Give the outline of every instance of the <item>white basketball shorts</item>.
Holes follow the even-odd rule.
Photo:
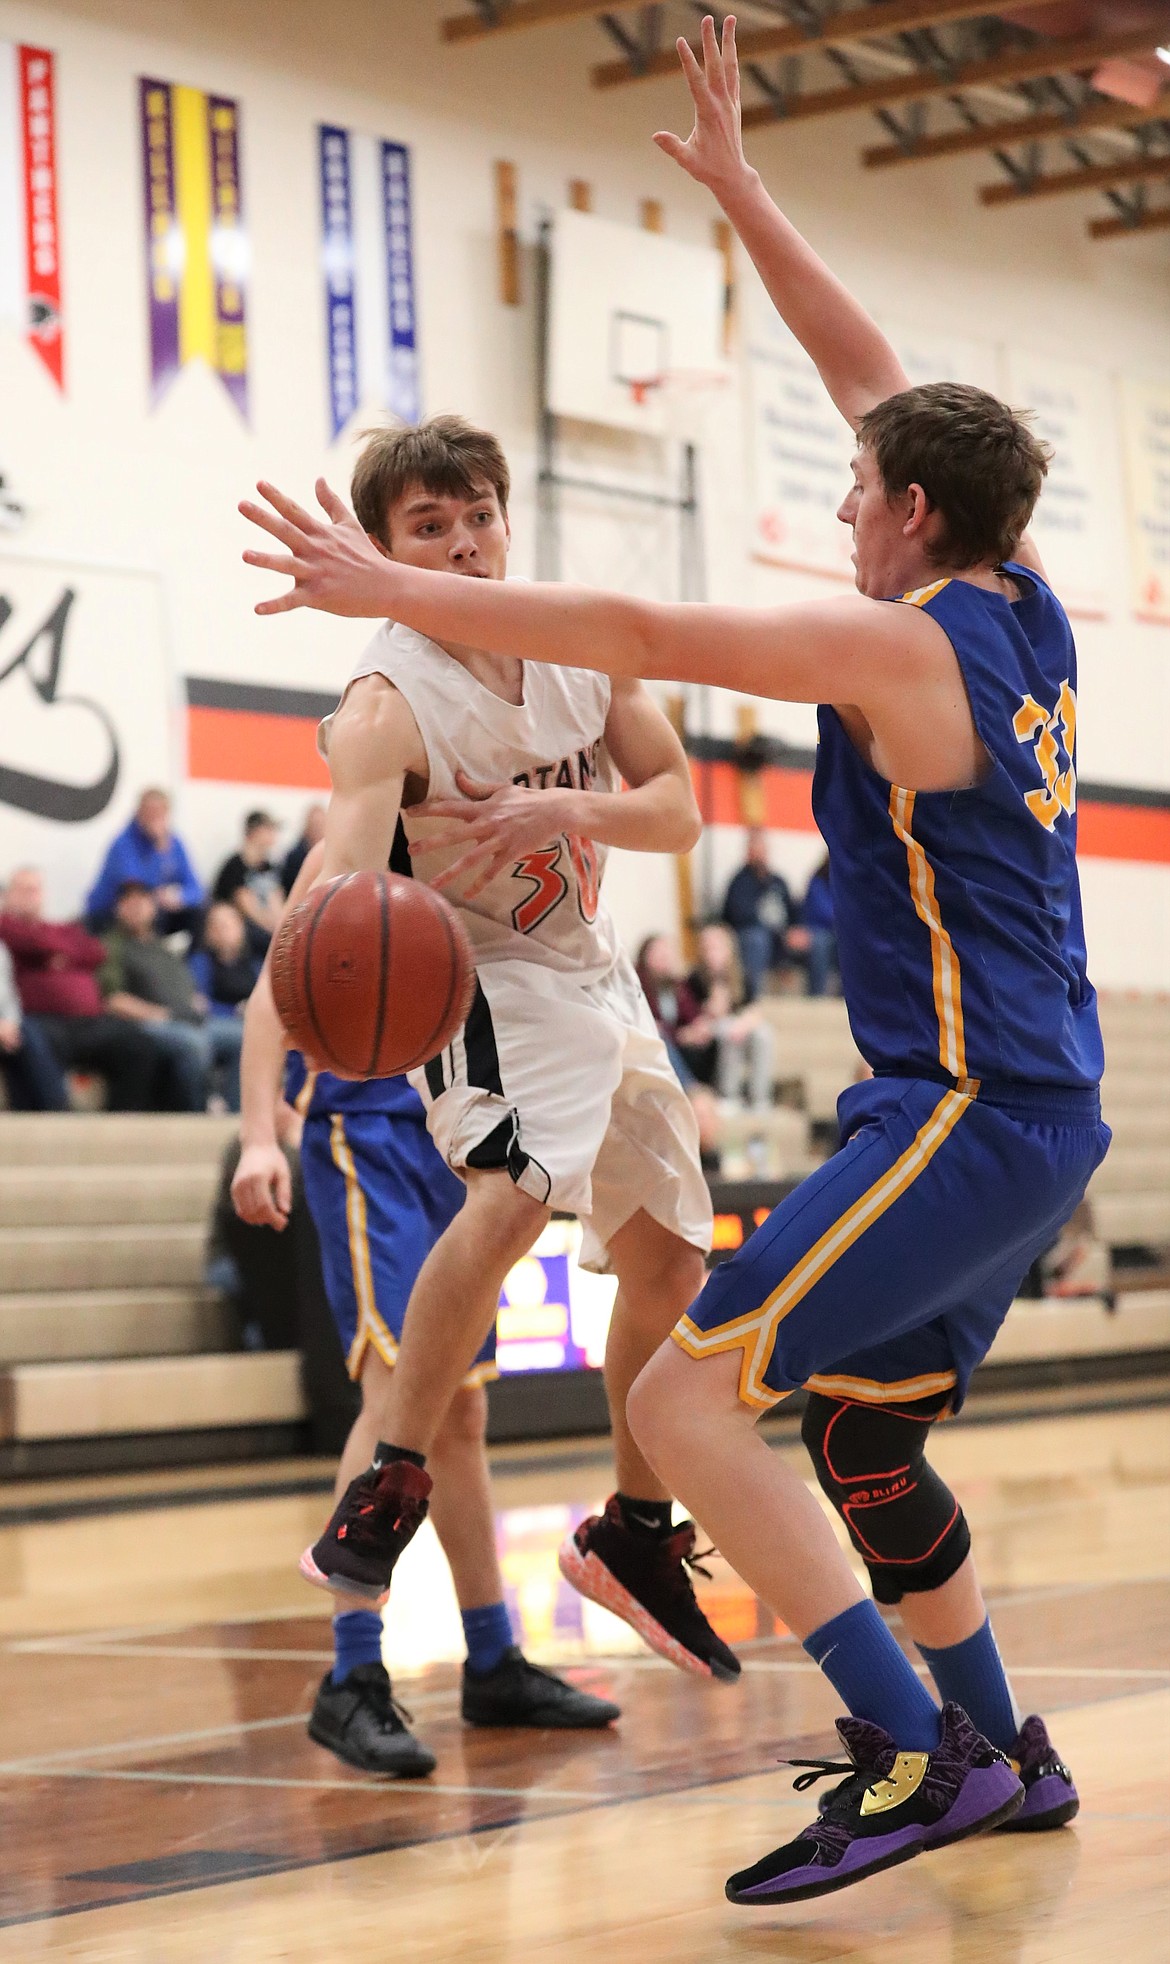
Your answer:
[[[711,1247],[712,1205],[701,1168],[696,1117],[675,1075],[632,967],[624,955],[603,981],[585,981],[521,960],[484,963],[465,1028],[445,1051],[410,1079],[427,1105],[428,1125],[439,1151],[454,1170],[506,1168],[518,1188],[556,1210],[577,1215],[583,1227],[582,1265],[605,1272],[610,1239],[640,1209],[704,1253]]]

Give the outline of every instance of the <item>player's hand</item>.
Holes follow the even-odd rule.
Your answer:
[[[717,41],[713,17],[704,16],[701,29],[703,60],[701,67],[688,41],[681,37],[676,45],[695,108],[695,125],[686,141],[669,131],[656,132],[654,143],[695,179],[712,190],[717,197],[741,178],[747,168],[742,147],[739,73],[735,39],[735,17],[728,14],[723,23],[722,42]]]
[[[237,1215],[249,1225],[270,1227],[282,1231],[287,1224],[292,1204],[291,1176],[287,1160],[279,1145],[273,1144],[244,1147],[231,1186],[231,1200]]]
[[[247,549],[242,556],[247,564],[291,578],[294,586],[286,593],[255,605],[257,615],[270,615],[305,607],[348,617],[382,617],[390,613],[394,568],[359,525],[355,517],[322,477],[316,482],[316,495],[327,519],[314,517],[266,480],[256,486],[266,505],[243,500],[238,507],[242,515],[288,549],[286,555]]]
[[[415,808],[413,816],[448,821],[444,829],[411,844],[411,853],[421,855],[453,847],[466,848],[443,872],[428,878],[428,884],[439,891],[457,881],[463,883],[463,898],[473,899],[500,873],[531,852],[550,847],[567,823],[563,794],[556,789],[536,790],[510,783],[478,782],[460,770],[455,779],[464,795],[461,799],[435,799]]]

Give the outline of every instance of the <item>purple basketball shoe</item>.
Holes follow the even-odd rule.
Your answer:
[[[1017,1831],[1043,1831],[1063,1826],[1079,1812],[1079,1798],[1069,1770],[1056,1753],[1043,1720],[1037,1715],[1025,1718],[1009,1751],[1009,1759],[1018,1770],[1024,1789],[1024,1803],[1012,1819],[1002,1824],[1005,1829]]]
[[[799,1791],[826,1775],[845,1774],[837,1788],[822,1801],[817,1819],[794,1839],[727,1881],[728,1900],[746,1906],[793,1902],[833,1892],[925,1851],[997,1827],[1019,1810],[1024,1789],[1006,1758],[977,1733],[962,1709],[952,1703],[943,1707],[941,1739],[934,1752],[902,1752],[888,1733],[867,1721],[845,1716],[836,1723],[849,1761],[792,1761],[809,1769],[793,1783]]]

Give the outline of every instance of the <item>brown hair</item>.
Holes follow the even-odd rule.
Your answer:
[[[1052,456],[1051,449],[1033,434],[1026,417],[985,391],[966,384],[943,382],[914,387],[889,397],[865,414],[857,425],[858,443],[873,455],[888,497],[899,495],[917,482],[945,520],[945,535],[929,555],[936,561],[960,570],[988,561],[998,564],[1012,556],[1028,524]]]
[[[417,425],[370,430],[351,479],[351,495],[355,513],[364,530],[389,547],[388,512],[409,487],[417,484],[434,497],[474,498],[487,482],[494,490],[501,510],[506,512],[510,485],[510,470],[498,438],[455,415],[444,413]]]

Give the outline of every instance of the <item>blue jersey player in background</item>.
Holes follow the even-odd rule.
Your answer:
[[[1038,1716],[1020,1721],[989,1624],[961,1509],[924,1457],[932,1422],[957,1408],[1027,1269],[1078,1203],[1109,1142],[1099,1114],[1100,1033],[1085,961],[1075,861],[1076,663],[1068,621],[1025,534],[1048,458],[1021,417],[983,390],[951,383],[912,388],[885,336],[777,209],[743,158],[733,19],[719,42],[705,19],[703,64],[678,43],[696,111],[689,139],[660,132],[657,144],[718,197],[779,310],[858,439],[852,481],[837,516],[852,529],[857,595],[772,609],[660,605],[584,589],[460,580],[382,560],[326,484],[317,486],[324,522],[266,486],[273,512],[260,520],[292,556],[246,555],[295,584],[261,613],[302,605],[404,621],[423,633],[521,657],[708,684],[822,706],[814,804],[828,846],[844,991],[855,1036],[875,1075],[840,1099],[841,1146],[718,1272],[631,1389],[627,1414],[644,1455],[744,1577],[801,1639],[849,1711],[837,1724],[848,1762],[817,1767],[846,1774],[807,1828],[727,1883],[732,1901],[769,1906],[825,1894],[939,1845],[994,1827],[1054,1828],[1075,1814],[1078,1796]],[[895,1604],[940,1693],[941,1710],[855,1577],[817,1500],[754,1429],[758,1415],[806,1384],[811,1390],[804,1432],[822,1487],[844,1519],[880,1602]]]
[[[432,1145],[421,1100],[403,1076],[357,1082],[309,1070],[298,1052],[287,1054],[265,967],[246,1014],[242,1062],[241,1157],[231,1190],[237,1211],[248,1221],[282,1228],[292,1199],[287,1164],[276,1140],[275,1117],[280,1090],[302,1117],[300,1156],[305,1196],[317,1231],[326,1290],[349,1370],[367,1403],[394,1364],[410,1292],[431,1248],[463,1204],[464,1188]],[[529,1663],[514,1642],[497,1555],[486,1443],[486,1381],[496,1374],[494,1329],[454,1397],[430,1459],[434,1483],[429,1513],[451,1569],[468,1648],[462,1688],[463,1719],[478,1725],[591,1729],[618,1718],[618,1708]],[[367,1599],[337,1595],[333,1623],[336,1660],[320,1684],[309,1723],[310,1736],[345,1760],[369,1772],[416,1778],[433,1772],[436,1758],[410,1731],[392,1693],[382,1656],[382,1618]],[[368,1426],[359,1415],[341,1459],[338,1492],[370,1458]],[[285,907],[297,905],[320,870],[322,847],[308,854]],[[394,866],[409,874],[409,858],[400,838]]]

